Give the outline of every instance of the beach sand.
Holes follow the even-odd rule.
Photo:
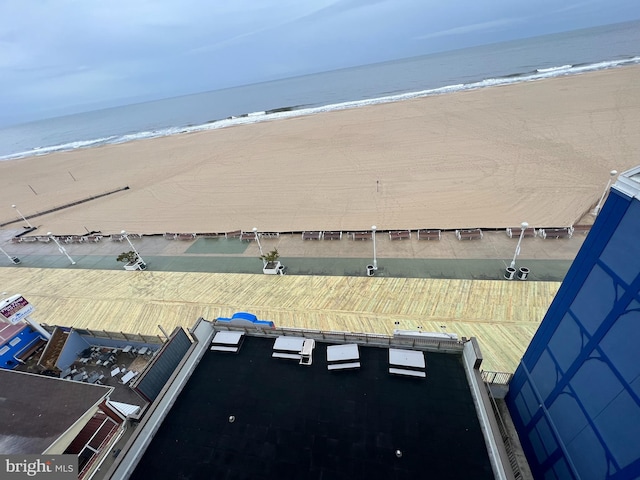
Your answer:
[[[621,172],[640,163],[640,65],[603,71],[287,119],[9,161],[1,162],[0,223],[15,219],[14,203],[25,216],[126,186],[131,189],[32,219],[30,223],[57,234],[81,234],[87,231],[152,233],[173,232],[221,232],[256,227],[261,231],[340,230],[390,229],[500,227],[517,226],[524,220],[534,227],[573,225],[599,201],[613,168]]]

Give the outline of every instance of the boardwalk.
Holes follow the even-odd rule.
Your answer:
[[[34,319],[41,323],[148,334],[161,334],[158,324],[168,331],[179,325],[189,328],[199,316],[209,319],[230,315],[237,311],[249,311],[264,319],[274,321],[277,326],[391,334],[394,328],[441,332],[444,325],[447,332],[478,337],[484,354],[483,369],[513,372],[560,284],[553,282],[525,282],[446,280],[415,278],[371,278],[359,277],[275,276],[236,274],[49,269],[0,267],[0,282],[13,293],[21,293],[35,305]]]

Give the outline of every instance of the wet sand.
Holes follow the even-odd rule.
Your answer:
[[[363,230],[374,224],[380,229],[453,228],[498,228],[516,226],[526,220],[531,226],[572,226],[599,201],[612,169],[623,171],[638,164],[640,115],[640,66],[624,68],[314,115],[4,162],[0,162],[0,178],[5,179],[0,196],[0,224],[17,217],[10,204],[17,204],[25,216],[126,186],[131,189],[32,219],[30,223],[57,234],[81,234],[87,231],[155,233],[171,232],[220,232],[257,227],[260,231]]]

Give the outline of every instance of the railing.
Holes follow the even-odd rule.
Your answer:
[[[464,347],[462,342],[452,339],[436,339],[407,336],[391,336],[379,334],[352,332],[327,331],[291,328],[263,328],[250,326],[246,327],[232,325],[211,321],[216,330],[241,331],[248,335],[267,337],[291,336],[304,337],[326,342],[349,343],[355,343],[365,345],[392,347],[405,347],[429,351],[439,351],[462,352]]]
[[[496,419],[499,432],[503,442],[509,463],[511,467],[515,480],[521,480],[524,478],[516,457],[512,440],[508,430],[500,412],[496,401],[489,387],[489,383],[497,383],[495,382],[488,382],[485,378],[486,373],[489,378],[504,379],[509,375],[509,380],[512,375],[504,372],[488,372],[482,371],[482,377],[485,382],[487,391],[491,404],[492,409]]]
[[[510,381],[513,376],[513,374],[505,372],[484,371],[484,370],[480,373],[482,374],[482,378],[484,382],[489,384],[504,385],[509,385]]]

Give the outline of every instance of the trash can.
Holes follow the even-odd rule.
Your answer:
[[[367,264],[366,269],[367,276],[373,276],[374,274],[374,266],[372,265],[368,265]]]
[[[11,260],[14,263],[12,264],[17,264],[21,263],[20,259],[17,257],[12,257]]]
[[[516,269],[512,267],[507,267],[504,276],[504,278],[508,280],[513,280],[516,273]]]
[[[522,280],[526,280],[530,271],[528,268],[524,267],[520,267],[518,273],[518,279]]]

